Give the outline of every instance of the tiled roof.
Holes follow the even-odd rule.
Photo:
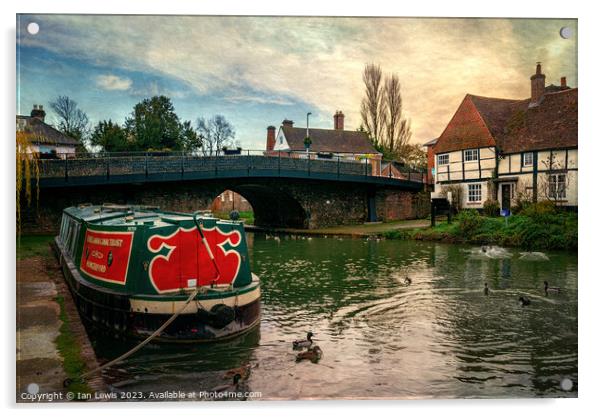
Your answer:
[[[577,147],[577,89],[549,88],[538,105],[530,107],[530,99],[513,100],[467,95],[444,131],[434,148],[435,153],[489,146],[496,146],[506,153],[557,148]]]
[[[422,147],[423,146],[431,146],[436,144],[439,138],[435,138],[428,141],[429,142],[423,143]]]
[[[330,152],[368,154],[375,154],[379,153],[373,146],[365,132],[355,131],[309,128],[309,135],[312,141],[310,150],[314,152]],[[305,128],[300,128],[285,126],[281,126],[289,146],[292,151],[304,151],[305,147],[304,142],[307,132]]]
[[[53,127],[34,117],[24,116],[17,116],[17,121],[18,125],[22,125],[23,130],[31,134],[31,142],[35,144],[58,145],[62,145],[75,146],[79,144],[77,140],[71,137],[65,135]]]
[[[529,100],[525,100],[514,106],[512,116],[507,122],[505,131],[497,137],[498,145],[505,153],[511,153],[525,151],[578,147],[578,88],[545,94],[538,106],[529,107]]]
[[[495,141],[483,117],[479,112],[473,100],[471,95],[466,95],[464,99],[445,129],[433,149],[435,153],[440,153],[463,149],[475,148],[491,146],[495,146]]]

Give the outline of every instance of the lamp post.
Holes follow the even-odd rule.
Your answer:
[[[309,116],[313,113],[309,112],[308,112],[306,116],[306,139],[304,140],[308,141],[310,140],[309,131]],[[306,143],[306,151],[309,159],[309,150],[311,143]]]

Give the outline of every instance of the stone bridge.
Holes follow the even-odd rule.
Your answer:
[[[383,175],[372,175],[378,171],[369,161],[359,162],[337,157],[326,160],[293,158],[285,156],[233,155],[210,157],[195,156],[178,153],[109,156],[103,155],[72,159],[39,160],[40,173],[39,180],[40,197],[37,209],[24,209],[23,231],[53,231],[58,227],[61,210],[65,207],[82,203],[99,203],[141,204],[156,205],[165,210],[190,212],[201,209],[209,209],[214,199],[225,190],[232,190],[242,195],[253,207],[256,225],[270,227],[312,228],[369,221],[415,218],[423,208],[417,201],[417,194],[424,189],[425,173],[411,169]]]

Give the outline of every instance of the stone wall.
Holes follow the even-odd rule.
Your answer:
[[[243,196],[252,205],[257,225],[272,227],[314,228],[361,223],[368,219],[368,195],[375,195],[378,220],[386,221],[422,217],[426,215],[420,212],[419,195],[411,192],[385,189],[375,190],[368,185],[299,179],[261,178],[243,178],[174,182],[144,183],[62,188],[43,188],[40,193],[39,204],[22,210],[22,229],[24,233],[57,233],[63,208],[83,203],[101,204],[106,203],[152,205],[171,211],[190,212],[198,210],[210,210],[213,200],[225,190],[231,190]]]

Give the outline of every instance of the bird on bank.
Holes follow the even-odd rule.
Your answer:
[[[484,286],[484,295],[487,296],[489,295],[489,290],[488,283],[485,283]]]
[[[526,306],[531,304],[531,300],[529,298],[521,296],[518,300],[522,307]]]
[[[560,287],[550,287],[548,281],[544,281],[544,291],[546,295],[546,296],[550,293],[558,293],[562,290],[561,289]]]
[[[301,339],[293,341],[293,348],[296,349],[300,349],[306,347],[310,347],[313,343],[312,337],[314,336],[314,335],[311,331],[307,333],[306,339]]]
[[[251,371],[251,364],[247,364],[240,367],[228,370],[224,375],[223,378],[225,379],[229,379],[233,378],[236,374],[240,374],[240,379],[245,380],[249,378]]]
[[[409,286],[411,283],[412,285],[412,280],[406,275],[403,282],[404,282],[404,285]]]
[[[311,348],[310,347],[307,351],[301,352],[297,355],[296,361],[299,362],[305,360],[309,360],[314,363],[315,363],[322,358],[323,353],[320,347],[316,345]]]

